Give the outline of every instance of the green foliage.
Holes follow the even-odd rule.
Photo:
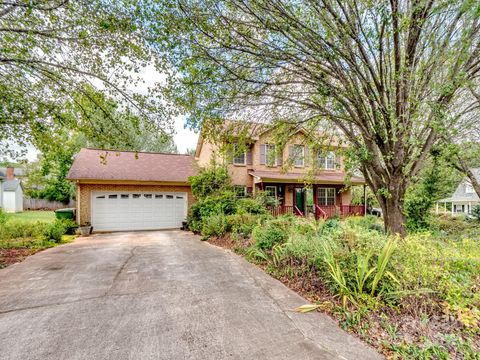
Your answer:
[[[255,197],[256,198],[242,198],[237,201],[237,213],[242,214],[256,214],[258,215],[267,214],[268,212],[264,204],[263,203],[263,199]]]
[[[201,231],[202,235],[205,240],[213,236],[221,237],[225,235],[230,229],[229,223],[226,216],[222,214],[215,214],[205,218],[202,222],[203,225]]]
[[[235,213],[237,214],[228,215],[226,218],[232,233],[232,235],[236,236],[249,237],[253,231],[254,227],[262,221],[266,216],[259,216],[256,214],[240,212]]]
[[[4,226],[7,220],[7,216],[5,212],[4,212],[2,208],[0,208],[0,226]],[[1,187],[1,183],[0,185]]]
[[[428,229],[431,223],[431,209],[435,201],[444,196],[446,191],[450,191],[451,187],[446,182],[449,177],[446,173],[452,171],[439,157],[433,157],[431,163],[422,171],[420,182],[410,187],[407,192],[404,207],[404,211],[406,218],[406,225],[408,230],[415,231]]]
[[[43,230],[42,232],[42,236],[45,241],[52,241],[56,243],[58,243],[62,240],[62,236],[66,233],[66,227],[63,221],[58,220],[54,222],[46,225]]]
[[[220,193],[231,189],[231,179],[229,175],[228,171],[226,167],[220,167],[213,164],[211,167],[201,169],[198,175],[189,177],[189,182],[191,186],[192,193],[197,200],[202,200],[211,195]]]
[[[252,235],[254,241],[256,246],[261,249],[272,249],[273,246],[277,244],[281,244],[287,240],[287,234],[284,229],[282,229],[278,222],[272,220],[254,228]]]
[[[480,205],[477,205],[473,207],[471,211],[471,215],[477,220],[480,220]]]
[[[8,145],[15,143],[22,145],[33,144],[40,149],[48,145],[59,129],[91,129],[89,133],[98,139],[119,138],[125,129],[108,107],[104,106],[101,97],[85,89],[85,84],[95,83],[107,93],[122,98],[122,105],[153,123],[167,120],[167,112],[157,92],[154,97],[150,90],[143,93],[133,87],[138,81],[138,74],[147,61],[151,61],[152,48],[144,39],[145,32],[138,30],[139,4],[134,4],[129,1],[116,1],[106,5],[101,1],[94,0],[85,2],[62,1],[13,2],[2,9],[1,23],[3,28],[0,43],[3,56],[0,65],[0,121],[3,125],[0,134],[0,150],[6,149],[13,154],[16,148]],[[108,120],[109,124],[97,122],[99,115]],[[143,3],[142,11],[148,11],[149,4]]]
[[[198,201],[191,206],[187,219],[187,223],[190,229],[195,232],[201,232],[203,225],[203,221],[213,215],[226,215],[235,214],[237,207],[237,200],[232,192],[227,192],[219,195],[208,196]]]
[[[36,238],[40,237],[44,229],[47,225],[47,223],[41,222],[30,222],[18,220],[9,220],[0,227],[0,240],[22,239],[29,238]],[[8,247],[8,243],[3,243],[1,247]]]

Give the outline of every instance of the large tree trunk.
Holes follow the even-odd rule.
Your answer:
[[[384,225],[387,232],[391,234],[398,234],[402,237],[406,236],[405,221],[405,216],[403,212],[403,197],[400,199],[392,196],[388,198],[382,198],[382,201],[380,201],[383,213]]]

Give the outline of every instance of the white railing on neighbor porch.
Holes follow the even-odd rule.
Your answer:
[[[23,198],[23,206],[24,210],[56,210],[64,208],[73,208],[76,206],[76,202],[72,200],[67,204],[60,202],[56,201],[52,201],[44,199],[37,199]]]

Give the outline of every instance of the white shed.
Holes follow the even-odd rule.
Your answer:
[[[16,179],[12,179],[4,181],[3,186],[3,209],[7,212],[19,212],[23,211],[23,189],[20,180]]]

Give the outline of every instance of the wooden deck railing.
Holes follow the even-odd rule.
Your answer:
[[[363,205],[342,205],[338,206],[334,205],[314,205],[314,215],[317,220],[321,218],[326,219],[336,216],[346,217],[347,216],[365,216],[365,209]],[[297,206],[282,205],[284,206],[270,207],[268,209],[273,216],[277,216],[289,214],[299,216],[305,216],[312,212],[308,210],[305,215]]]

